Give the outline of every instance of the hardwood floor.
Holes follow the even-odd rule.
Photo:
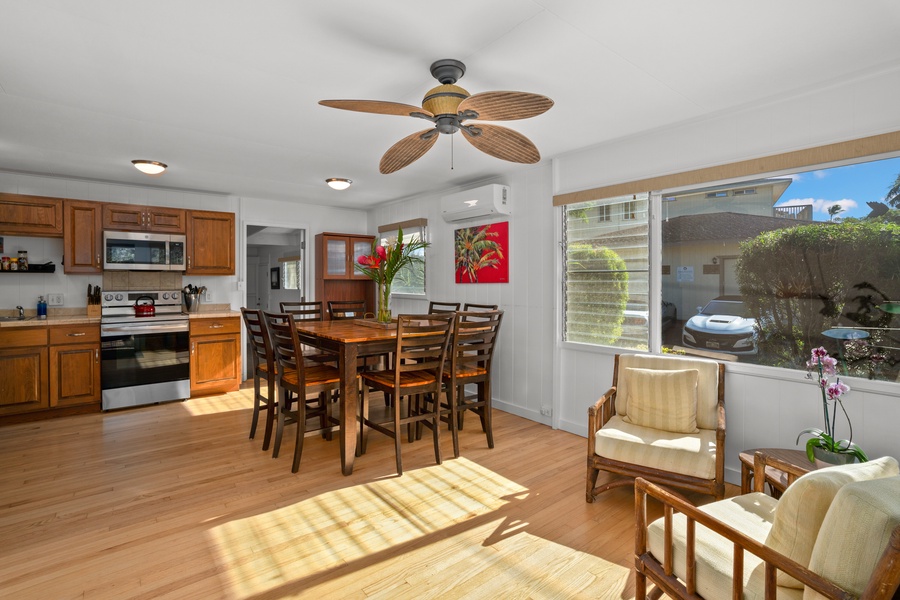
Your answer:
[[[261,451],[262,434],[248,441],[252,389],[219,396],[105,414],[92,414],[0,427],[0,598],[408,598],[633,598],[630,554],[633,547],[633,491],[629,488],[610,491],[593,504],[584,503],[585,439],[498,411],[494,415],[496,449],[489,450],[476,418],[470,415],[460,438],[462,457],[453,460],[450,436],[442,430],[443,465],[435,465],[430,438],[403,446],[404,476],[395,477],[392,440],[372,432],[367,455],[357,458],[353,476],[341,476],[337,441],[307,437],[299,474],[290,474],[294,429],[288,429],[279,459]]]

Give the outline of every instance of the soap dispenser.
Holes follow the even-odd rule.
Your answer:
[[[42,320],[47,318],[47,304],[43,296],[39,296],[39,299],[37,305],[37,318]]]

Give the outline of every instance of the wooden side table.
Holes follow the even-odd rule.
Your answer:
[[[805,473],[818,469],[817,463],[810,463],[804,451],[791,449],[775,448],[756,448],[740,452],[739,457],[741,464],[741,494],[752,492],[752,484],[755,453],[759,451],[797,467]],[[766,466],[765,478],[775,497],[779,497],[793,480],[789,474],[774,467]]]

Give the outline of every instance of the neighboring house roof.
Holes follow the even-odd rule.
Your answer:
[[[752,238],[764,232],[803,225],[815,224],[815,222],[794,220],[775,217],[723,212],[715,213],[674,217],[662,223],[662,243],[692,242],[714,240],[743,240]]]

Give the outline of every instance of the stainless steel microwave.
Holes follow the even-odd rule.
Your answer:
[[[162,270],[185,271],[185,251],[186,237],[182,235],[134,232],[104,231],[104,270]]]

